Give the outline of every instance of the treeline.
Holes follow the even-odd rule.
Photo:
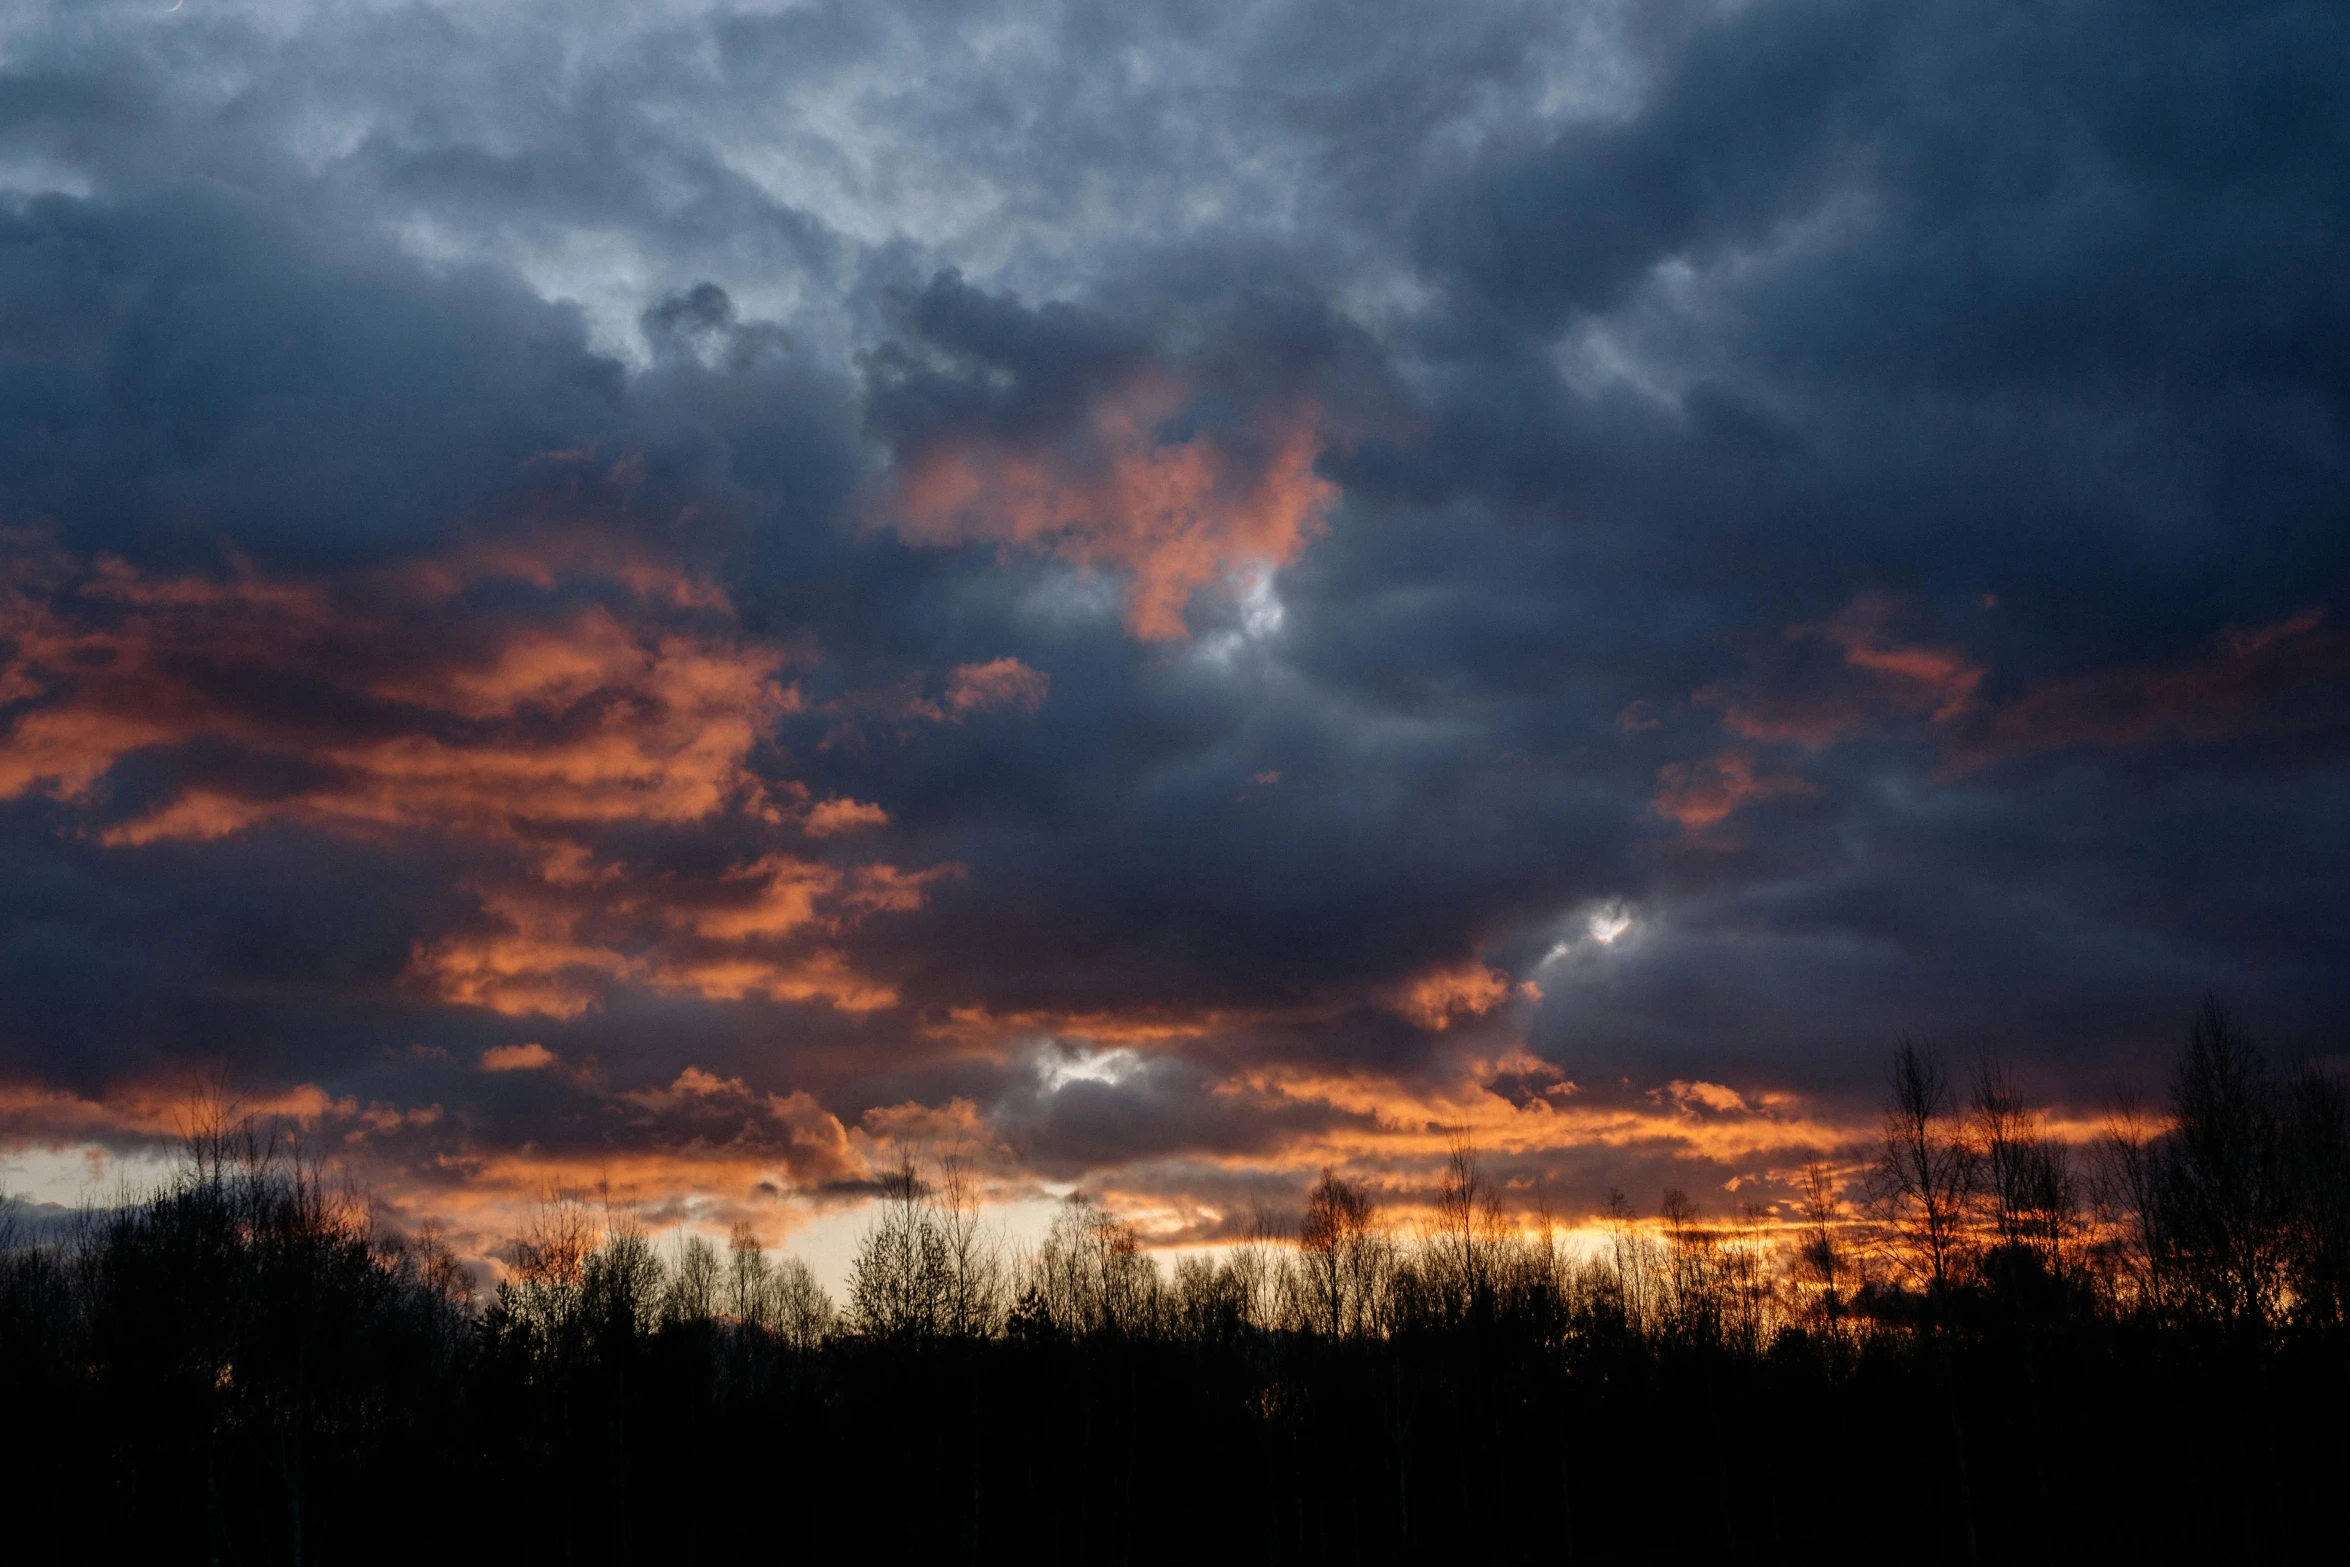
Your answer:
[[[2158,1118],[2120,1111],[2097,1142],[2059,1140],[1991,1064],[1958,1083],[1934,1055],[1906,1044],[1895,1057],[1881,1144],[1863,1166],[1807,1168],[1797,1209],[1706,1216],[1677,1191],[1650,1217],[1613,1198],[1590,1245],[1507,1205],[1467,1144],[1456,1147],[1433,1205],[1408,1224],[1385,1223],[1368,1191],[1326,1172],[1291,1222],[1260,1215],[1243,1243],[1164,1268],[1098,1204],[1070,1201],[1035,1248],[1013,1250],[984,1223],[973,1179],[954,1165],[890,1175],[837,1304],[796,1258],[772,1258],[749,1231],[662,1248],[625,1213],[564,1199],[544,1206],[487,1302],[436,1236],[388,1237],[318,1169],[247,1130],[200,1134],[169,1187],[57,1237],[0,1244],[0,1403],[21,1454],[7,1469],[9,1560],[743,1562],[842,1552],[883,1560],[1013,1554],[1050,1561],[1624,1560],[1795,1561],[1870,1552],[1919,1561],[2316,1561],[2341,1555],[2340,1487],[2350,1468],[2350,1093],[2321,1071],[2274,1072],[2216,1005],[2197,1016]]]

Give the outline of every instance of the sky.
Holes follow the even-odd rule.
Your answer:
[[[403,1225],[436,1219],[480,1255],[551,1189],[601,1185],[660,1223],[838,1235],[898,1158],[963,1158],[1008,1211],[1083,1189],[1167,1244],[1216,1242],[1336,1167],[1408,1213],[1463,1134],[1523,1212],[1687,1189],[1709,1213],[1779,1196],[1806,1159],[1858,1160],[1899,1038],[2006,1064],[2069,1127],[2161,1077],[2198,997],[2221,995],[2280,1058],[2341,1053],[2350,1011],[2350,129],[2350,12],[2326,3],[1160,3],[25,3],[0,17],[0,1184],[58,1201],[150,1169],[202,1090],[299,1127]]]

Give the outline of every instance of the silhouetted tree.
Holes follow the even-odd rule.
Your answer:
[[[1365,1190],[1326,1168],[1309,1195],[1299,1233],[1310,1325],[1333,1338],[1373,1332],[1380,1319],[1386,1272],[1385,1246],[1372,1225],[1372,1205]]]
[[[2116,1099],[2098,1139],[2090,1189],[2097,1238],[2093,1251],[2106,1281],[2107,1298],[2119,1310],[2142,1310],[2159,1315],[2168,1311],[2171,1304],[2165,1290],[2166,1274],[2158,1262],[2162,1248],[2158,1191],[2161,1155],[2157,1131],[2151,1126],[2139,1101],[2125,1092]]]
[[[1074,1194],[1056,1211],[1050,1230],[1031,1263],[1024,1300],[1059,1332],[1079,1337],[1099,1336],[1126,1337],[1153,1331],[1162,1305],[1162,1282],[1154,1261],[1143,1252],[1134,1231],[1082,1194]]]
[[[1843,1294],[1847,1271],[1840,1232],[1842,1204],[1830,1167],[1820,1159],[1806,1162],[1798,1176],[1801,1223],[1796,1259],[1799,1276],[1815,1290],[1816,1311],[1821,1325],[1832,1332],[1841,1327],[1845,1305]]]
[[[2350,1318],[2350,1084],[2305,1064],[2290,1079],[2285,1124],[2285,1173],[2288,1190],[2287,1280],[2294,1317],[2306,1327],[2340,1329]]]
[[[2020,1306],[2023,1297],[2060,1281],[2066,1265],[2066,1247],[2074,1231],[2078,1206],[2069,1156],[2063,1147],[2045,1135],[2038,1113],[2027,1104],[2002,1066],[1986,1060],[1977,1071],[1971,1107],[1973,1140],[1994,1243],[1984,1263],[1986,1274]]]
[[[2169,1293],[2184,1305],[2226,1321],[2258,1328],[2273,1320],[2283,1303],[2289,1223],[2289,1183],[2276,1086],[2262,1057],[2219,1001],[2207,1000],[2198,1011],[2171,1082],[2172,1130],[2164,1142],[2152,1187],[2156,1266],[2168,1276]]]
[[[725,1309],[739,1324],[771,1331],[776,1325],[777,1307],[774,1272],[755,1230],[747,1221],[738,1221],[731,1227],[724,1287]]]
[[[1936,1299],[1948,1290],[1961,1260],[1967,1202],[1975,1189],[1976,1157],[1954,1115],[1948,1079],[1936,1054],[1905,1038],[1896,1052],[1877,1165],[1878,1197],[1900,1257],[1915,1279]]]
[[[703,1236],[689,1235],[681,1238],[676,1266],[669,1275],[659,1311],[664,1323],[694,1323],[710,1321],[720,1307],[723,1272],[716,1248]]]
[[[1453,1137],[1437,1193],[1420,1275],[1442,1311],[1453,1316],[1492,1308],[1497,1282],[1498,1245],[1503,1229],[1497,1197],[1481,1168],[1474,1143],[1464,1134]]]
[[[909,1159],[882,1178],[874,1212],[853,1259],[848,1287],[848,1318],[852,1331],[871,1338],[934,1336],[943,1330],[946,1261],[944,1239],[931,1212],[927,1191]]]
[[[776,1267],[772,1276],[772,1330],[781,1344],[803,1353],[818,1349],[834,1331],[837,1314],[832,1300],[803,1259],[788,1256]]]
[[[1720,1338],[1722,1322],[1717,1236],[1698,1221],[1697,1208],[1685,1192],[1676,1186],[1665,1191],[1659,1211],[1666,1230],[1665,1267],[1665,1311],[1672,1331],[1694,1342],[1711,1343]]]
[[[848,1308],[851,1330],[869,1337],[986,1337],[999,1328],[1005,1307],[1006,1280],[999,1241],[982,1223],[976,1186],[961,1165],[948,1160],[935,1187],[922,1181],[909,1159],[883,1179],[881,1197],[851,1267]]]

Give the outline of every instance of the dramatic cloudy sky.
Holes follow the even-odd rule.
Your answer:
[[[1174,1239],[1211,1237],[1335,1163],[1408,1206],[1451,1128],[1469,1128],[1520,1197],[1585,1208],[1613,1180],[1644,1206],[1675,1182],[1718,1212],[1863,1129],[1897,1037],[2005,1056],[2042,1095],[2087,1117],[2118,1079],[2152,1084],[2200,993],[2229,997],[2279,1053],[2340,1051],[2350,1008],[2350,14],[2334,3],[1265,3],[805,4],[31,0],[0,15],[0,1163],[20,1190],[150,1147],[200,1080],[299,1119],[401,1215],[441,1215],[478,1246],[547,1186],[604,1179],[666,1217],[753,1218],[773,1240],[845,1204],[899,1150],[965,1152],[1007,1198],[1081,1184]]]

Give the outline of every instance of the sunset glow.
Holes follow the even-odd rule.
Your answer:
[[[2339,1558],[2350,1337],[2350,8],[2307,0],[1176,2],[1165,0],[14,0],[0,19],[0,1398],[26,1440],[0,1458],[10,1561],[367,1567],[799,1561],[1284,1567],[1544,1563],[2264,1566]]]
[[[2119,1096],[2159,1097],[2182,1020],[2207,992],[2233,1001],[2284,1061],[2340,1051],[2349,682],[2336,203],[2215,131],[2143,142],[2139,81],[2044,18],[1976,58],[1924,12],[1821,21],[1806,7],[1482,9],[1456,27],[1250,14],[875,13],[714,5],[361,14],[245,1],[106,13],[108,44],[44,3],[0,25],[0,73],[48,108],[0,130],[0,973],[0,1159],[44,1215],[115,1199],[102,1172],[161,1157],[205,1094],[283,1127],[405,1234],[435,1223],[487,1289],[550,1192],[616,1191],[666,1238],[852,1233],[901,1162],[958,1158],[992,1214],[1089,1194],[1174,1257],[1296,1210],[1327,1169],[1409,1232],[1466,1138],[1515,1224],[1579,1225],[1683,1191],[1704,1215],[1790,1214],[1807,1164],[1859,1180],[1900,1039],[2008,1065],[2067,1144],[2091,1145]],[[2236,59],[2194,27],[2147,50]]]

